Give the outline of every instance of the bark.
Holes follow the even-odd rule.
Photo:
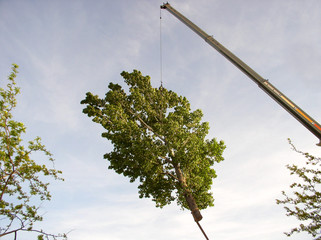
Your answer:
[[[170,161],[167,161],[173,164],[177,178],[180,184],[184,191],[184,196],[187,203],[195,221],[195,222],[199,222],[203,218],[192,194],[188,188],[185,178],[181,170],[179,165],[174,163]],[[166,139],[155,132],[152,127],[151,127],[140,118],[138,114],[134,114],[130,109],[129,112],[133,115],[137,117],[137,118],[145,128],[151,131],[160,139],[167,145],[167,143]],[[169,148],[170,154],[173,158],[175,155],[174,150]],[[187,139],[183,144],[183,146],[187,143]]]
[[[184,191],[184,196],[187,203],[195,221],[196,222],[198,222],[203,218],[198,207],[194,198],[192,194],[188,188],[185,178],[179,166],[180,165],[174,165],[175,171],[180,184]]]

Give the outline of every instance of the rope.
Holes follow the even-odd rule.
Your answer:
[[[196,222],[203,234],[207,240],[209,240],[209,239],[201,226],[198,221]]]

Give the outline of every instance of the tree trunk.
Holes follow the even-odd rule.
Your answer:
[[[180,165],[174,165],[175,171],[178,179],[181,186],[184,190],[184,195],[185,199],[194,218],[195,222],[198,222],[203,218],[198,207],[194,198],[189,190],[184,176],[179,166]]]

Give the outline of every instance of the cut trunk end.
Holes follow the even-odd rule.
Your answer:
[[[200,222],[198,221],[202,220],[203,217],[202,216],[199,209],[197,208],[191,211],[191,212],[195,221],[196,222]]]
[[[199,209],[198,208],[196,203],[195,200],[191,194],[186,193],[185,196],[185,198],[188,204],[189,208],[190,209],[192,214],[195,221],[195,222],[199,222],[203,218],[201,214]]]
[[[179,166],[180,165],[174,165],[176,174],[178,179],[181,186],[184,190],[184,196],[186,201],[196,223],[197,222],[198,222],[203,218],[198,207],[194,198],[192,194],[188,188],[186,182],[186,180]],[[174,155],[173,153],[172,155]]]

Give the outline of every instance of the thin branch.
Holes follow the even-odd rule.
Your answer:
[[[189,135],[179,148],[180,149],[184,148],[186,144],[187,144],[190,139],[191,135]]]
[[[35,232],[38,233],[45,235],[47,238],[50,237],[52,237],[54,239],[60,238],[64,238],[66,239],[67,234],[69,233],[72,231],[70,231],[66,234],[58,234],[58,235],[46,233],[42,231],[44,230],[38,230],[34,229],[30,230],[26,229],[21,229],[21,231]]]
[[[6,226],[6,229],[3,228],[3,231],[4,233],[8,231],[10,228],[12,224],[15,219],[13,219],[15,218],[11,219],[10,223]],[[5,218],[4,217],[4,219],[5,219]],[[1,230],[1,229],[0,228],[0,230]]]
[[[20,228],[16,229],[15,229],[8,232],[4,232],[3,234],[0,234],[0,238],[1,237],[14,233],[19,231],[23,229],[23,227]]]
[[[162,174],[173,178],[175,180],[179,181],[179,180],[176,176],[171,173],[166,171],[167,172],[163,172]]]
[[[16,229],[2,234],[0,234],[0,238],[1,237],[11,234],[15,234],[15,238],[17,233],[17,232],[21,231],[28,232],[34,232],[39,233],[45,235],[48,239],[48,237],[52,237],[53,239],[62,238],[66,239],[68,233],[69,234],[72,230],[65,234],[60,234],[54,235],[56,234],[51,234],[47,233],[42,230],[32,229],[28,229],[24,227],[26,226],[22,226],[22,227]]]
[[[173,165],[173,162],[167,157],[159,156],[163,159],[169,164]]]
[[[127,110],[135,117],[137,117],[137,118],[141,123],[142,125],[143,123],[144,127],[151,131],[161,140],[166,144],[166,141],[164,137],[155,132],[153,128],[148,125],[138,114],[137,112],[136,114],[130,109]]]
[[[1,201],[5,192],[5,188],[6,189],[9,182],[9,181],[12,177],[15,172],[15,171],[14,169],[12,173],[10,173],[10,174],[6,180],[1,193],[0,195],[0,199]]]

